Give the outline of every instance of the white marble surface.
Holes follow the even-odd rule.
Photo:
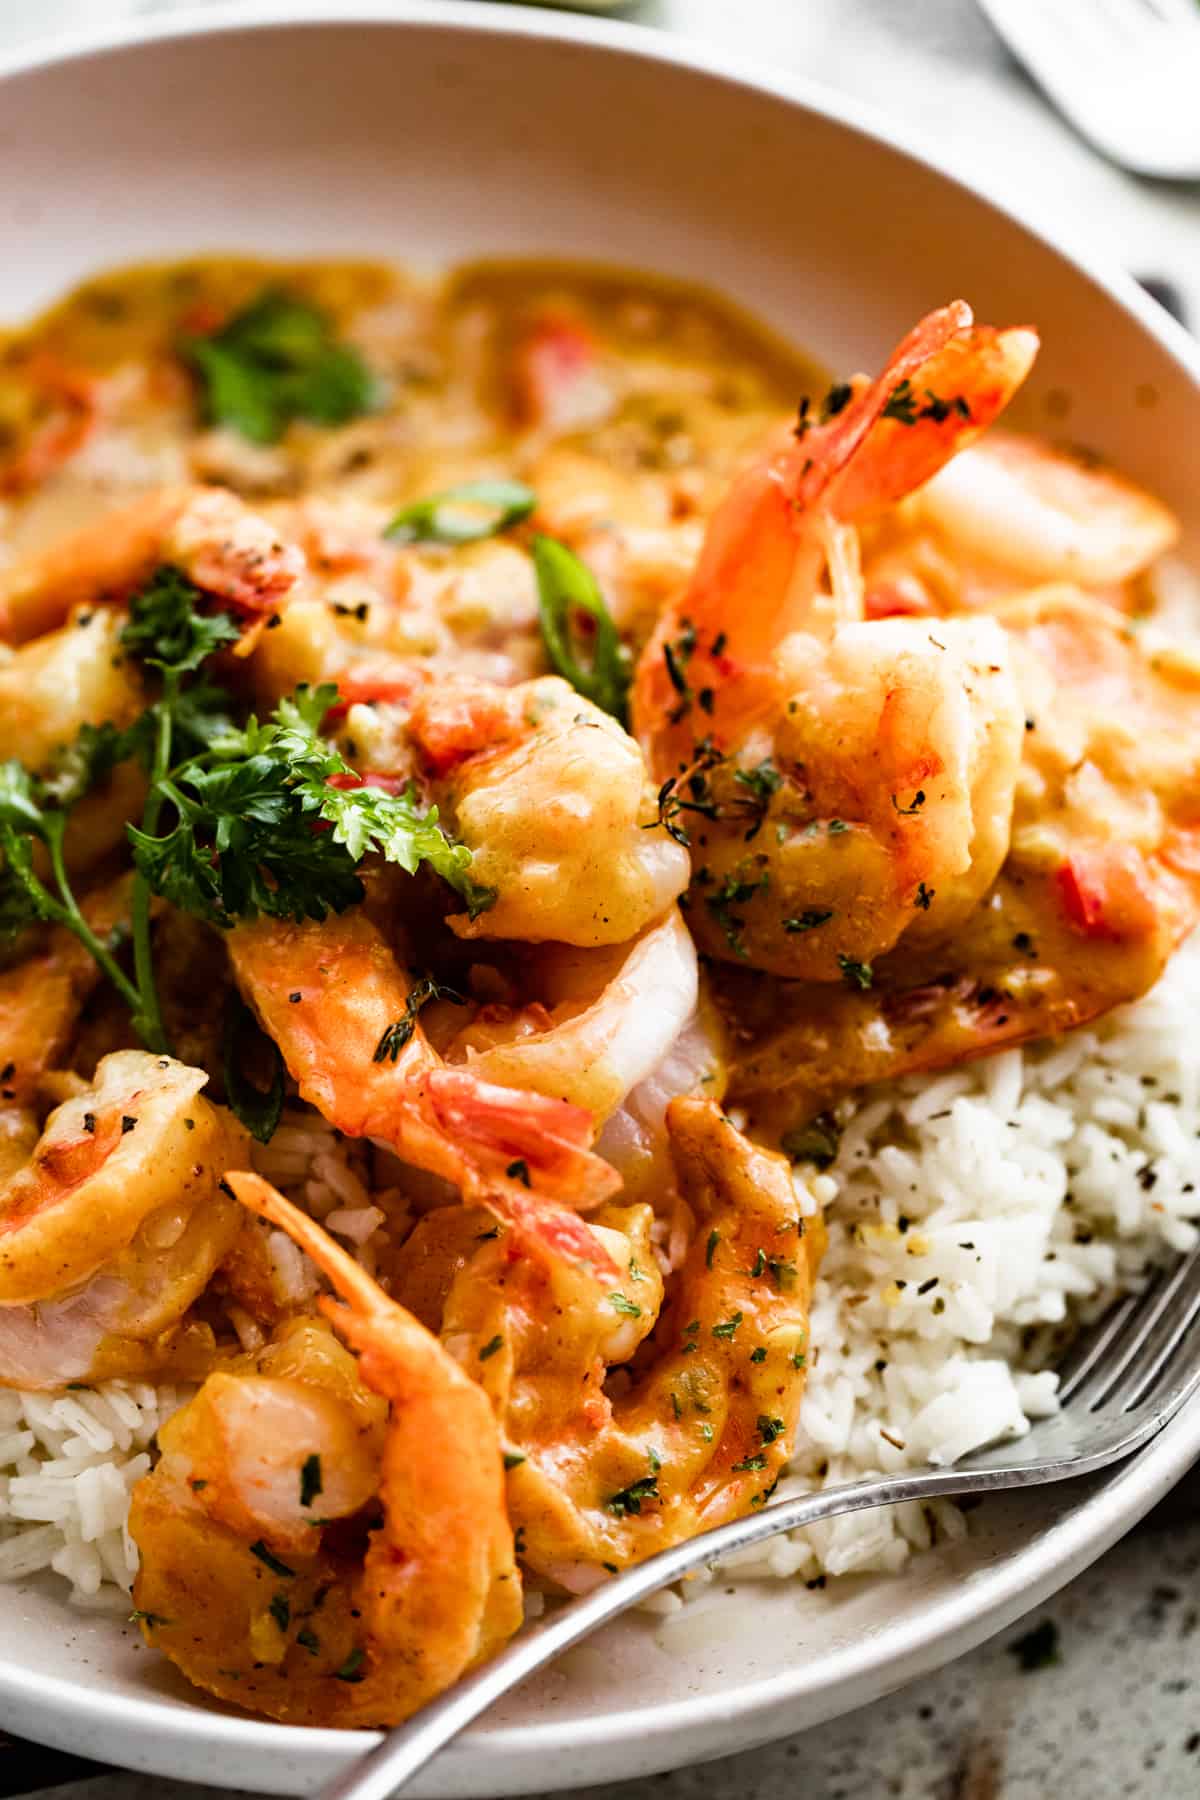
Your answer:
[[[949,1800],[1183,1800],[1200,1792],[1200,1480],[1196,1475],[1152,1519],[1028,1623],[1051,1617],[1059,1629],[1060,1662],[1026,1675],[1008,1648],[1027,1627],[1019,1627],[935,1677],[832,1725],[728,1762],[594,1790],[598,1800]],[[1082,227],[1137,274],[1167,277],[1181,290],[1200,324],[1200,189],[1141,181],[1107,165],[1070,132],[1013,64],[970,0],[648,0],[626,12],[649,26],[708,40],[855,94],[917,129],[963,174],[974,169],[1077,232]],[[113,1774],[65,1791],[80,1800],[236,1800],[235,1794]],[[0,39],[33,36],[62,16],[103,17],[108,0],[0,0]],[[147,11],[172,0],[139,0]]]

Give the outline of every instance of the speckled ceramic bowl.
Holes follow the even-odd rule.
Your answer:
[[[0,315],[19,317],[104,263],[217,248],[454,258],[481,252],[548,252],[614,260],[720,285],[837,367],[872,366],[915,316],[962,292],[984,318],[1037,321],[1045,340],[1029,401],[1035,413],[1054,389],[1071,395],[1071,429],[1168,498],[1200,540],[1200,383],[1195,348],[1126,278],[1063,250],[838,98],[631,27],[532,10],[437,0],[376,10],[351,4],[279,14],[211,10],[12,60],[0,79]],[[439,1761],[415,1791],[437,1796],[506,1795],[630,1776],[743,1748],[851,1708],[967,1649],[1068,1580],[1154,1503],[1200,1451],[1198,1403],[1137,1461],[1100,1479],[998,1500],[977,1512],[971,1540],[890,1580],[842,1582],[820,1594],[778,1584],[705,1600],[680,1619],[622,1621],[507,1701]],[[47,1585],[3,1590],[0,1614],[0,1721],[25,1735],[131,1767],[280,1794],[307,1792],[368,1740],[279,1727],[210,1707],[117,1623],[71,1614]]]

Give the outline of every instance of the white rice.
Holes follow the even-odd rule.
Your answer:
[[[150,1450],[159,1427],[188,1394],[175,1386],[113,1382],[56,1396],[0,1389],[0,1580],[18,1580],[49,1569],[69,1583],[71,1601],[86,1608],[127,1612],[138,1556],[125,1528],[132,1487],[151,1466]]]
[[[812,1360],[796,1455],[779,1495],[879,1472],[953,1461],[996,1437],[1023,1435],[1031,1419],[1056,1410],[1057,1377],[1045,1367],[1067,1327],[1140,1280],[1150,1262],[1192,1247],[1200,1218],[1200,1044],[1193,1025],[1200,1006],[1200,937],[1180,951],[1153,992],[1087,1030],[1024,1049],[1010,1049],[942,1075],[911,1077],[866,1093],[845,1109],[839,1154],[827,1173],[838,1195],[825,1209],[830,1241],[813,1299]],[[965,1532],[967,1521],[951,1501],[850,1514],[747,1553],[729,1564],[743,1574],[805,1577],[899,1569],[914,1551]]]
[[[1190,1248],[1200,1216],[1200,940],[1179,953],[1155,991],[1087,1031],[930,1077],[914,1077],[869,1092],[843,1107],[840,1151],[829,1170],[797,1184],[806,1207],[825,1205],[830,1241],[813,1302],[811,1364],[798,1450],[780,1493],[874,1472],[952,1460],[1000,1434],[1025,1432],[1031,1418],[1055,1410],[1056,1377],[1045,1368],[1065,1327],[1139,1280],[1152,1259]],[[69,1582],[72,1600],[89,1607],[127,1608],[136,1555],[124,1529],[130,1489],[146,1468],[157,1427],[184,1397],[177,1388],[115,1382],[54,1397],[0,1390],[0,1579],[19,1579],[49,1568]],[[386,1235],[406,1229],[393,1160],[368,1145],[347,1143],[314,1114],[290,1108],[258,1167],[347,1242],[368,1269]],[[749,1552],[731,1565],[742,1575],[817,1579],[852,1572],[896,1571],[916,1552],[966,1533],[966,1520],[952,1502],[851,1514]],[[304,1299],[318,1287],[317,1271],[283,1234],[267,1240],[283,1291]],[[678,1595],[656,1598],[657,1611],[677,1610]]]

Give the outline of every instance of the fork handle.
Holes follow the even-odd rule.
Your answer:
[[[385,1800],[401,1791],[444,1745],[502,1696],[573,1645],[650,1594],[718,1558],[788,1531],[863,1508],[963,1493],[967,1489],[1011,1485],[1015,1472],[1002,1468],[982,1474],[947,1468],[905,1473],[882,1479],[875,1477],[772,1503],[757,1513],[741,1517],[659,1553],[559,1609],[389,1733],[379,1745],[324,1787],[317,1800]]]

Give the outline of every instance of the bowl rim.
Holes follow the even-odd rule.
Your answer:
[[[124,18],[59,36],[36,38],[0,55],[0,107],[7,83],[28,74],[114,51],[203,36],[364,26],[435,30],[471,38],[533,39],[676,67],[817,115],[918,166],[969,199],[989,206],[1109,298],[1164,350],[1200,395],[1200,344],[1120,267],[1092,248],[1084,234],[981,171],[946,168],[931,138],[830,85],[769,67],[717,44],[628,21],[475,0],[225,0],[220,4]],[[888,1629],[825,1655],[816,1671],[798,1666],[718,1691],[688,1694],[632,1719],[641,1754],[633,1774],[751,1746],[788,1732],[788,1701],[854,1685],[854,1696],[824,1716],[856,1707],[972,1648],[1051,1595],[1104,1552],[1163,1496],[1200,1454],[1199,1395],[1143,1452],[1103,1476],[1083,1481],[1091,1493],[1027,1547],[931,1602],[901,1647]],[[233,1752],[255,1746],[332,1771],[380,1740],[377,1732],[292,1726],[152,1694],[113,1701],[73,1678],[36,1674],[0,1656],[0,1698],[13,1705],[16,1728],[86,1755],[118,1706],[126,1729],[148,1743]],[[582,1720],[489,1727],[486,1750],[499,1763],[594,1750],[613,1743],[614,1719],[606,1714]],[[449,1763],[485,1747],[478,1725],[442,1755]],[[161,1771],[164,1759],[152,1749],[130,1763]],[[691,1733],[699,1740],[679,1756]],[[536,1786],[554,1775],[546,1765]]]
[[[819,115],[920,166],[967,197],[985,203],[1044,246],[1119,305],[1168,350],[1200,388],[1200,340],[1154,300],[1119,262],[1096,250],[1087,234],[1043,203],[1006,185],[980,166],[957,172],[941,161],[933,136],[892,117],[885,110],[813,77],[780,70],[704,37],[680,36],[664,27],[589,13],[554,10],[551,1],[438,0],[268,0],[197,0],[168,12],[127,16],[83,29],[30,39],[0,54],[0,85],[20,75],[118,49],[178,39],[243,32],[356,26],[433,27],[473,37],[529,38],[626,54],[642,60],[683,67],[731,86],[749,89]]]

